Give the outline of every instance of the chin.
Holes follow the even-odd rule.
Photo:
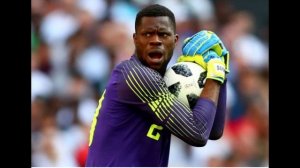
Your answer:
[[[150,68],[155,70],[161,74],[162,75],[165,73],[166,69],[167,68],[165,68],[161,65],[157,65],[159,66],[150,66]]]
[[[152,69],[157,70],[155,71],[160,71],[161,70],[161,66],[152,65],[148,66]]]

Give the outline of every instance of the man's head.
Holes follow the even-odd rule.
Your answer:
[[[176,24],[174,14],[167,8],[163,6],[155,4],[147,7],[143,9],[137,14],[135,24],[135,32],[133,35],[133,37],[136,49],[136,54],[143,64],[149,67],[158,71],[162,74],[165,72],[166,67],[172,56],[175,45],[178,40],[178,35],[174,32],[176,32]]]

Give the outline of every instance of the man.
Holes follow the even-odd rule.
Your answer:
[[[223,50],[216,47],[219,43],[212,43],[211,39],[206,40],[196,35],[190,39],[186,41],[183,54],[187,54],[180,57],[180,61],[188,61],[195,62],[205,67],[208,72],[206,83],[198,102],[192,110],[183,104],[174,96],[168,90],[162,76],[164,75],[168,63],[173,53],[175,45],[178,40],[174,15],[170,10],[163,6],[157,5],[151,5],[141,10],[137,15],[135,25],[135,32],[133,38],[136,49],[135,53],[130,59],[119,64],[113,71],[108,85],[99,101],[94,117],[90,132],[89,150],[87,159],[86,166],[95,166],[99,167],[108,166],[133,166],[137,167],[146,166],[150,167],[155,166],[166,167],[168,163],[171,134],[173,134],[189,144],[195,146],[204,146],[208,139],[217,139],[221,137],[224,124],[224,116],[226,96],[224,81],[225,79],[225,72],[217,73],[213,73],[213,65],[225,66],[222,54],[216,55],[214,51]],[[197,44],[199,40],[204,42],[204,47],[198,48],[201,44]],[[204,36],[211,37],[211,33]],[[189,45],[192,43],[198,46]],[[192,55],[189,53],[195,51]]]

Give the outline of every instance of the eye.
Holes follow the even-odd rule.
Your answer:
[[[146,38],[147,37],[150,37],[152,35],[149,33],[145,33]]]
[[[164,32],[158,34],[160,35],[160,36],[165,38],[169,36],[169,34],[167,33],[162,33]]]

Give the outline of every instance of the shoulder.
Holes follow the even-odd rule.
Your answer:
[[[111,75],[113,79],[120,82],[124,82],[130,80],[134,80],[143,76],[150,76],[148,68],[142,64],[137,60],[132,57],[130,58],[132,59],[122,61],[117,65],[114,68]],[[124,78],[125,80],[125,81],[123,80]],[[145,75],[146,74],[148,75]]]
[[[130,74],[134,76],[137,75],[148,76],[152,76],[158,78],[162,76],[159,73],[152,69],[148,67],[143,65],[137,58],[132,57],[131,59],[123,61],[115,67],[115,70],[122,72],[124,74]]]
[[[125,60],[121,62],[121,63],[117,65],[115,69],[120,70],[124,70],[122,71],[126,70],[127,71],[133,69],[139,69],[148,68],[142,64],[140,64],[142,63],[133,57],[132,56],[129,60]]]
[[[162,76],[156,71],[148,67],[143,65],[138,59],[133,57],[130,59],[122,62],[118,65],[116,66],[115,70],[120,74],[122,74],[122,78],[129,82],[127,83],[129,84],[131,83],[136,86],[137,85],[142,85],[146,87],[146,88],[150,86],[153,87],[166,87],[166,85],[164,81]]]

